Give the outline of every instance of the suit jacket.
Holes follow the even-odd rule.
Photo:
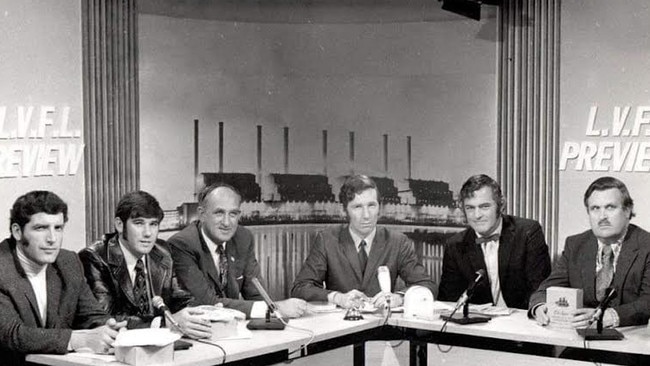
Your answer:
[[[16,242],[12,237],[0,242],[0,267],[2,271],[0,278],[0,359],[2,364],[17,365],[24,363],[24,355],[30,353],[66,353],[72,329],[90,328],[105,324],[108,317],[92,294],[84,279],[81,265],[76,253],[61,249],[55,262],[47,266],[46,273],[47,301],[47,321],[43,324],[33,289],[16,256]]]
[[[514,308],[527,309],[530,296],[551,271],[550,257],[541,227],[537,221],[506,215],[502,215],[502,229],[499,241],[498,257],[500,286],[503,297],[508,307]],[[487,270],[481,246],[475,243],[476,233],[472,228],[468,229],[451,237],[446,243],[443,259],[443,267],[438,299],[442,301],[456,301],[474,280],[479,269]],[[471,302],[479,304],[493,302],[489,278],[476,285]]]
[[[79,256],[83,264],[85,277],[93,293],[108,314],[126,316],[129,320],[128,328],[146,325],[158,312],[153,309],[148,316],[141,318],[134,315],[138,313],[138,308],[133,295],[133,286],[124,256],[116,234],[112,234],[84,249],[79,252]],[[191,294],[179,285],[173,270],[171,255],[163,240],[158,240],[148,255],[147,265],[148,269],[147,273],[152,292],[151,296],[161,296],[172,313],[194,304],[194,299]]]
[[[248,230],[239,226],[233,236],[226,244],[226,253],[228,257],[228,273],[227,290],[224,294],[220,288],[219,273],[214,263],[212,255],[200,231],[200,221],[187,226],[168,240],[170,246],[175,268],[180,284],[185,288],[189,290],[199,304],[211,304],[222,303],[226,307],[235,309],[244,312],[249,318],[253,302],[248,300],[264,300],[252,283],[254,277],[260,278],[260,268],[255,256],[253,234]],[[245,299],[241,300],[240,295]]]
[[[348,229],[349,225],[341,225],[318,233],[312,246],[310,252],[294,282],[292,290],[292,296],[309,301],[327,301],[327,294],[331,291],[338,291],[344,293],[354,289],[361,291],[368,296],[373,296],[381,291],[377,277],[377,268],[381,266],[387,266],[390,272],[391,282],[391,289],[394,289],[398,275],[407,286],[420,285],[429,288],[435,296],[436,287],[434,282],[419,262],[414,250],[412,242],[404,234],[381,227],[377,227],[376,234],[370,250],[366,269],[363,275],[359,264],[356,247]]]
[[[650,316],[650,233],[634,225],[630,224],[620,250],[612,283],[612,287],[616,289],[618,296],[610,302],[610,306],[618,313],[620,326],[646,324]],[[597,239],[591,230],[568,237],[562,255],[555,263],[552,273],[540,286],[530,299],[530,311],[535,305],[546,302],[546,289],[551,286],[578,288],[583,288],[583,306],[594,308],[599,304],[595,294],[596,263],[598,246]]]

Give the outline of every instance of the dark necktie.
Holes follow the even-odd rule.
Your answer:
[[[135,270],[135,274],[133,291],[134,295],[135,303],[138,308],[138,316],[144,316],[149,315],[149,299],[144,271],[144,264],[142,259],[138,259],[136,263]]]
[[[361,269],[362,271],[362,275],[365,271],[366,265],[367,265],[368,257],[365,248],[367,244],[366,244],[365,240],[362,240],[359,245],[358,257],[359,259]]]
[[[217,245],[217,251],[216,251],[219,256],[219,265],[220,283],[220,287],[222,294],[222,296],[226,297],[226,290],[228,279],[227,280],[228,272],[228,260],[227,255],[225,249],[225,244]]]
[[[598,272],[596,278],[596,296],[598,301],[602,301],[605,295],[607,289],[610,285],[614,275],[614,257],[611,245],[604,245],[603,247],[601,261],[601,268]]]
[[[498,241],[500,236],[499,234],[492,234],[492,235],[484,237],[476,237],[475,241],[477,244],[481,244],[486,243],[492,241]]]

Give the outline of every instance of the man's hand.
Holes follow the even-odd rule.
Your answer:
[[[401,306],[403,303],[403,296],[395,293],[390,293],[380,292],[374,296],[370,301],[376,308],[383,308],[387,306],[388,299],[390,299],[390,307],[392,308]]]
[[[361,307],[363,301],[369,301],[369,298],[365,294],[358,290],[354,289],[344,294],[342,293],[335,293],[333,300],[334,303],[339,306],[346,309],[353,308],[357,308]]]
[[[76,330],[71,333],[70,346],[75,352],[98,353],[106,354],[113,352],[113,345],[118,332],[126,327],[128,321],[117,322],[112,318],[107,321],[105,325],[89,330]]]
[[[178,324],[181,332],[186,336],[190,338],[197,339],[208,338],[212,337],[212,329],[210,321],[203,317],[204,312],[194,307],[187,307],[171,315]]]
[[[541,304],[534,309],[534,311],[533,315],[538,324],[544,326],[548,325],[550,321],[550,318],[547,313],[548,313],[548,309],[546,305],[547,304]]]
[[[279,316],[291,318],[296,318],[300,317],[304,314],[307,309],[307,304],[304,300],[295,298],[291,298],[276,302],[278,308]]]
[[[582,308],[574,310],[572,321],[571,323],[572,327],[577,328],[584,328],[588,326],[590,320],[593,316],[596,310],[588,308]]]

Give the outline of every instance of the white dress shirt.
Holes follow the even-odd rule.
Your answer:
[[[492,297],[495,305],[501,307],[507,307],[500,288],[499,267],[499,239],[490,241],[481,244],[481,248],[483,252],[491,288]],[[501,217],[497,227],[489,236],[496,234],[501,235],[503,221]],[[479,238],[484,236],[476,233]]]

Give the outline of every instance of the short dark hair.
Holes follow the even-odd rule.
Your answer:
[[[142,217],[147,218],[156,218],[161,222],[165,214],[154,196],[144,191],[135,191],[125,194],[120,200],[116,208],[115,217],[119,218],[124,224],[130,219]]]
[[[591,183],[585,192],[583,201],[586,208],[588,209],[588,198],[592,195],[594,191],[604,191],[610,189],[618,189],[621,193],[623,197],[623,208],[630,208],[630,219],[635,216],[633,209],[634,204],[629,192],[626,186],[623,182],[616,178],[610,176],[606,176],[597,179]]]
[[[380,198],[380,193],[375,182],[372,179],[365,175],[352,175],[347,178],[342,186],[340,190],[339,196],[339,200],[345,210],[349,202],[354,200],[355,196],[368,189],[375,189],[377,196],[378,202]]]
[[[203,206],[205,200],[210,193],[218,188],[227,188],[231,190],[239,197],[241,202],[242,197],[241,193],[233,186],[229,184],[222,182],[217,182],[203,188],[200,192],[198,196],[198,201],[199,205]]]
[[[484,174],[479,174],[470,177],[462,186],[460,192],[460,199],[463,206],[465,200],[474,196],[474,192],[484,187],[488,187],[491,189],[493,197],[497,205],[497,212],[501,214],[503,211],[505,204],[505,200],[499,183],[489,176]]]
[[[68,222],[68,206],[59,196],[52,192],[41,190],[35,190],[27,193],[19,197],[14,203],[10,211],[10,233],[12,224],[17,224],[22,231],[24,227],[30,220],[32,215],[39,213],[44,213],[54,215],[61,213],[63,214],[64,222]]]

